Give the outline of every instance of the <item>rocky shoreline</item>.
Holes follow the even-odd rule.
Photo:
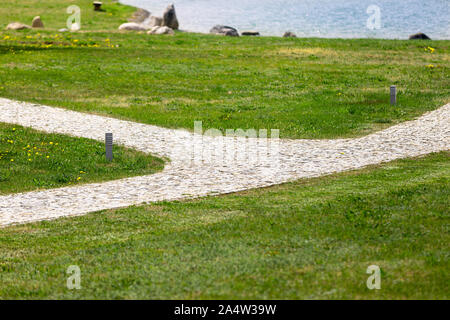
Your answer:
[[[179,23],[176,14],[174,4],[170,4],[165,10],[162,17],[154,16],[148,10],[141,8],[136,8],[135,12],[128,22],[123,24],[119,28],[119,30],[145,31],[149,34],[169,34],[173,35],[175,30],[186,32],[190,32],[190,31],[179,29]],[[209,34],[237,37],[242,36],[261,36],[260,32],[255,30],[245,30],[240,32],[234,27],[223,25],[215,25],[210,29]],[[432,40],[426,34],[418,32],[409,36],[409,40]],[[281,36],[287,38],[295,38],[298,36],[293,32],[288,30]],[[194,32],[198,34],[202,32]]]
[[[119,26],[119,30],[138,31],[144,31],[150,34],[174,34],[174,30],[177,30],[185,32],[190,32],[188,31],[179,29],[179,23],[177,18],[174,4],[170,4],[165,10],[162,17],[152,15],[151,11],[141,8],[137,8],[133,15],[129,20],[130,21]],[[233,27],[222,25],[215,25],[210,30],[209,34],[229,36],[237,37],[242,36],[259,36],[261,35],[259,31],[251,30],[246,30],[239,33],[237,29]],[[286,31],[282,37],[297,37],[296,34],[290,31]]]
[[[177,17],[174,4],[169,4],[165,10],[162,16],[156,16],[151,14],[148,10],[127,5],[132,8],[136,8],[136,10],[126,23],[121,24],[118,28],[118,30],[125,31],[134,31],[145,32],[148,34],[154,34],[161,35],[165,34],[170,35],[174,35],[176,30],[184,32],[191,32],[189,31],[180,29],[180,24]],[[234,27],[223,25],[215,25],[210,29],[209,34],[237,37],[242,36],[261,36],[260,32],[256,30],[245,30],[240,32]],[[35,16],[31,26],[18,22],[12,22],[7,25],[6,30],[21,30],[35,28],[44,28],[44,24],[39,16]],[[431,38],[423,33],[419,32],[409,36],[409,40],[431,40]],[[296,38],[297,36],[293,31],[287,31],[281,36],[287,38]],[[93,3],[95,11],[105,11],[101,9],[102,3],[103,2],[95,1]],[[57,31],[63,32],[68,31],[68,29],[64,28]],[[80,27],[73,29],[70,31],[77,31]],[[198,33],[202,32],[194,32]]]
[[[174,5],[170,4],[165,10],[162,17],[154,16],[148,11],[142,8],[138,8],[128,22],[123,24],[119,26],[118,30],[139,31],[145,31],[149,34],[174,34],[174,30],[178,30],[179,24],[176,14]]]

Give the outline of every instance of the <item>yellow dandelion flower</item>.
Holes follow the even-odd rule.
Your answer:
[[[9,160],[12,162],[14,162],[14,159]]]

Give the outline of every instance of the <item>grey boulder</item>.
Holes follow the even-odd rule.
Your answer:
[[[221,25],[215,25],[210,31],[211,34],[223,35],[228,36],[234,36],[238,37],[239,35],[238,31],[235,28],[227,26]]]
[[[148,25],[152,27],[157,26],[163,26],[163,18],[155,16],[151,16],[147,22]]]
[[[176,30],[179,28],[179,22],[178,22],[174,6],[174,4],[170,4],[166,9],[163,14],[162,20],[162,25],[170,28]]]
[[[413,40],[417,39],[422,40],[431,40],[426,34],[422,33],[418,33],[411,35],[409,38],[409,40]]]
[[[166,26],[155,26],[151,28],[147,33],[148,34],[156,35],[160,35],[164,34],[173,35],[174,33],[173,29],[170,28]]]
[[[119,30],[137,31],[144,31],[148,30],[148,26],[147,28],[145,25],[133,22],[128,22],[130,23],[125,23],[119,26]]]

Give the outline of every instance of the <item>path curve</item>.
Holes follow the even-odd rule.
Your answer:
[[[408,157],[412,157],[450,149],[450,103],[415,120],[406,122],[361,138],[328,140],[297,140],[259,139],[240,137],[208,137],[181,130],[168,129],[160,127],[39,105],[0,98],[0,122],[12,123],[48,132],[88,138],[103,141],[105,132],[113,132],[115,142],[128,147],[171,159],[162,172],[151,175],[135,177],[106,182],[0,196],[0,226],[86,214],[95,211],[166,200],[173,200],[227,193],[273,185],[301,178],[315,177]]]

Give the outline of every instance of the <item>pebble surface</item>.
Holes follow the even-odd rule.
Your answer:
[[[112,181],[0,196],[0,226],[79,215],[101,210],[167,200],[176,200],[228,193],[273,185],[302,178],[309,178],[349,170],[402,158],[418,156],[450,149],[450,103],[418,118],[360,138],[327,140],[299,140],[212,136],[207,136],[182,130],[168,129],[145,124],[71,111],[63,109],[0,98],[0,122],[16,124],[47,132],[58,133],[104,141],[105,132],[113,132],[115,143],[170,159],[162,172],[151,175],[128,178]]]

